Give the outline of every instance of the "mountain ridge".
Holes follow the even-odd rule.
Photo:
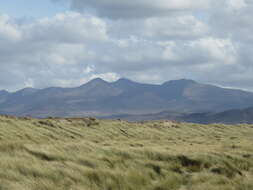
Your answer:
[[[105,116],[119,114],[147,114],[165,111],[185,113],[206,112],[220,112],[232,109],[240,109],[253,106],[253,93],[245,91],[233,89],[228,89],[207,84],[203,84],[189,79],[183,79],[164,82],[163,84],[151,84],[139,83],[126,78],[122,78],[113,82],[108,82],[100,78],[96,78],[80,86],[71,88],[53,87],[42,89],[27,88],[11,93],[0,93],[0,113],[6,113],[19,116],[24,116],[28,115],[37,117],[58,116]]]

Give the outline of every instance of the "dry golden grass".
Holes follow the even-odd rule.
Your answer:
[[[131,123],[123,121],[100,121],[92,119],[65,119],[55,118],[39,120],[30,118],[16,118],[1,116],[0,121],[0,190],[174,190],[253,190],[253,125],[236,125],[232,126],[219,124],[207,125],[202,125],[160,121],[137,123]]]

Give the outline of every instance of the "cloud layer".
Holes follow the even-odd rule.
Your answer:
[[[16,90],[25,87],[32,87],[41,88],[51,86],[78,86],[94,77],[102,77],[107,80],[115,80],[120,77],[125,77],[142,82],[159,83],[172,79],[189,78],[203,82],[218,84],[225,86],[253,90],[251,85],[253,78],[252,37],[251,33],[253,26],[251,19],[253,15],[253,0],[226,0],[219,2],[212,0],[160,0],[156,1],[146,0],[127,1],[101,0],[52,0],[57,2],[69,1],[71,11],[57,14],[53,17],[36,19],[29,21],[15,19],[7,15],[0,15],[0,89]]]
[[[185,11],[203,9],[208,8],[210,4],[209,0],[155,0],[157,1],[149,0],[142,0],[128,1],[124,0],[120,1],[110,0],[91,0],[93,1],[87,0],[71,0],[71,7],[76,10],[81,11],[85,11],[89,10],[94,12],[98,14],[99,16],[104,17],[113,18],[111,19],[130,18],[134,19],[139,18],[144,18],[152,16],[166,16],[170,14],[175,11],[180,11],[184,12]]]

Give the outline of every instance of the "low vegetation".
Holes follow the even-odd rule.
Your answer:
[[[70,119],[50,118],[41,120],[30,118],[20,118],[0,116],[0,190],[204,190],[253,190],[253,125],[236,125],[232,126],[219,124],[205,125],[190,124],[167,121],[158,121],[134,123],[118,120],[113,121],[99,120],[92,118],[74,118]]]

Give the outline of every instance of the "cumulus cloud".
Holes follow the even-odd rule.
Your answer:
[[[1,74],[0,81],[2,85],[1,88],[20,88],[23,86],[28,84],[37,87],[44,87],[50,85],[60,85],[59,81],[68,79],[76,82],[84,77],[90,77],[85,75],[81,76],[83,73],[79,70],[89,66],[96,54],[94,49],[86,47],[94,46],[92,44],[98,45],[108,40],[106,29],[106,24],[101,19],[94,17],[84,17],[78,13],[70,13],[59,14],[52,18],[47,18],[36,20],[31,23],[27,23],[19,24],[13,20],[6,16],[1,16],[0,19],[2,41],[6,43],[0,43],[0,66],[1,72],[9,76],[8,77]]]
[[[121,77],[130,78],[141,82],[160,83],[170,79],[189,78],[202,82],[218,84],[225,86],[241,88],[253,90],[251,83],[253,78],[252,37],[251,32],[253,28],[251,20],[253,12],[253,0],[226,0],[222,1],[206,0],[160,0],[156,1],[146,0],[127,1],[103,0],[53,0],[57,1],[67,1],[71,3],[71,11],[58,14],[52,17],[35,19],[28,22],[21,22],[7,15],[0,15],[0,89],[16,90],[27,86],[41,88],[52,86],[61,86],[65,87],[81,85],[91,79],[101,77],[109,81],[115,80]]]
[[[8,40],[12,42],[13,42],[20,39],[21,38],[21,34],[19,30],[18,32],[17,26],[13,21],[8,15],[0,15],[0,42],[3,43],[7,41]]]

